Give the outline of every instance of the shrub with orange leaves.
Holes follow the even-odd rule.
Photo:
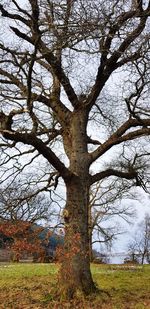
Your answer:
[[[18,220],[14,221],[8,221],[6,220],[0,223],[0,233],[3,235],[7,236],[7,241],[5,244],[5,248],[9,247],[11,250],[13,254],[13,260],[17,261],[21,258],[26,255],[27,256],[36,254],[39,258],[44,259],[45,252],[44,245],[43,247],[44,242],[39,238],[39,236],[43,229],[44,228],[40,227],[33,228],[33,224],[30,222]]]

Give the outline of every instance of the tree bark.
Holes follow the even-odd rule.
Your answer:
[[[96,291],[96,288],[92,278],[90,267],[89,239],[88,222],[88,205],[87,203],[88,189],[85,183],[81,182],[76,176],[67,186],[67,200],[66,207],[64,211],[65,229],[65,241],[64,248],[62,256],[62,262],[60,274],[60,284],[62,289],[62,293],[68,298],[72,298],[74,294],[77,290],[81,290],[85,294],[89,294]]]
[[[73,114],[68,131],[64,133],[64,143],[66,152],[70,161],[70,165],[69,169],[73,175],[70,179],[65,181],[66,183],[67,194],[66,201],[66,206],[63,213],[65,225],[65,239],[64,250],[62,256],[62,264],[60,272],[60,283],[62,291],[68,298],[72,298],[74,294],[77,290],[81,290],[85,294],[89,294],[96,291],[96,288],[92,278],[90,267],[89,238],[89,231],[88,227],[89,221],[89,190],[90,186],[89,165],[89,161],[87,149],[86,128],[87,117],[83,110]]]

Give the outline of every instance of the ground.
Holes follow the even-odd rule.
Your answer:
[[[100,289],[99,295],[87,297],[85,300],[82,295],[78,295],[76,299],[71,302],[67,302],[62,298],[58,297],[57,292],[57,276],[59,265],[51,264],[0,264],[0,308],[7,309],[11,308],[16,309],[36,309],[40,308],[47,309],[113,309],[139,309],[150,308],[150,265],[140,266],[107,265],[91,265],[94,279]]]

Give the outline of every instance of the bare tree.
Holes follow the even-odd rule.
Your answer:
[[[138,262],[142,264],[145,262],[146,262],[150,263],[150,218],[149,214],[145,214],[144,220],[139,223],[135,232],[135,236],[134,236],[132,241],[129,243],[128,248],[129,253],[128,253],[130,260],[131,258],[131,257],[137,260],[138,260]]]
[[[142,1],[136,7],[132,5],[132,1],[116,0],[111,1],[91,0],[70,1],[66,0],[53,1],[45,0],[26,0],[22,6],[18,0],[2,0],[0,5],[2,29],[0,47],[0,62],[1,86],[0,97],[1,111],[0,115],[1,147],[1,180],[9,182],[11,176],[17,177],[19,173],[29,170],[33,175],[38,168],[39,174],[38,179],[42,180],[47,191],[53,185],[57,188],[58,180],[62,178],[66,187],[66,203],[64,211],[65,233],[65,239],[64,252],[60,278],[60,286],[67,297],[72,297],[78,288],[86,294],[90,294],[96,290],[90,271],[88,219],[89,211],[89,191],[91,185],[105,178],[118,177],[122,179],[126,179],[133,185],[145,187],[148,177],[148,161],[149,151],[147,143],[150,133],[150,113],[148,100],[149,84],[149,39],[148,18],[150,14],[150,1]],[[142,175],[136,162],[146,156],[147,162],[142,166]],[[132,154],[131,148],[135,139],[137,152]],[[129,158],[125,164],[122,156]],[[103,157],[106,157],[107,164],[103,164]],[[43,166],[48,166],[45,173]],[[146,181],[142,176],[147,175]],[[111,149],[115,150],[113,156]],[[73,248],[76,242],[77,248]]]
[[[45,193],[39,192],[40,193],[35,195],[35,192],[32,191],[24,185],[19,182],[13,182],[12,185],[0,189],[0,219],[6,221],[4,220],[8,220],[12,222],[19,221],[19,220],[29,222],[33,224],[35,222],[41,222],[42,219],[46,224],[49,220],[49,225],[50,223],[50,219],[52,222],[52,217],[56,215],[54,208],[51,205],[52,201],[44,194]]]
[[[133,203],[130,202],[130,204],[126,202],[126,199],[134,200],[138,198],[136,194],[132,192],[130,185],[127,181],[113,178],[115,179],[110,181],[103,180],[97,183],[91,187],[90,191],[89,214],[89,234],[90,244],[91,260],[92,258],[92,248],[94,244],[99,244],[101,250],[107,249],[111,249],[113,243],[119,235],[125,232],[119,223],[119,221],[124,221],[130,224],[136,216],[136,212],[133,206]],[[122,204],[122,199],[124,201]]]

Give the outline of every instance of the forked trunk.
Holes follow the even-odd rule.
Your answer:
[[[92,278],[90,267],[89,243],[88,220],[88,188],[85,182],[84,183],[79,180],[78,177],[74,177],[68,185],[67,183],[67,202],[66,207],[64,211],[65,229],[65,238],[64,251],[62,257],[62,264],[60,274],[60,280],[61,284],[62,292],[67,298],[72,298],[75,292],[78,290],[82,291],[85,295],[95,292],[96,288]]]

